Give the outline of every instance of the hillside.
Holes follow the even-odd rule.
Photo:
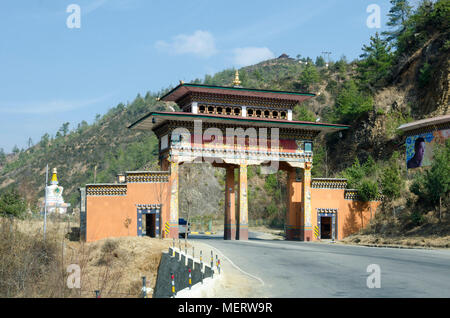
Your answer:
[[[340,135],[336,134],[321,137],[315,147],[313,176],[344,176],[350,179],[355,158],[371,170],[366,174],[367,182],[376,182],[381,187],[382,182],[377,179],[384,169],[394,161],[400,172],[404,156],[402,137],[395,129],[402,123],[443,114],[449,114],[449,96],[450,74],[449,53],[450,49],[449,34],[450,9],[447,1],[437,1],[436,4],[424,4],[406,18],[401,33],[388,40],[377,34],[362,48],[363,53],[360,59],[348,62],[345,57],[326,65],[323,58],[291,58],[286,55],[239,69],[243,87],[317,93],[316,97],[297,107],[294,111],[294,118],[302,120],[342,123],[351,125],[351,129]],[[25,196],[32,210],[37,211],[37,202],[44,194],[45,166],[57,167],[61,183],[65,188],[64,197],[75,207],[79,199],[78,188],[88,183],[97,182],[113,182],[116,174],[126,170],[157,169],[157,141],[153,133],[128,130],[126,126],[152,110],[170,110],[167,105],[157,100],[168,88],[158,93],[148,93],[143,97],[139,95],[131,103],[117,105],[91,125],[83,122],[71,131],[63,128],[52,136],[45,134],[38,144],[0,159],[0,192],[15,187]],[[264,176],[259,174],[257,169],[250,168],[249,173],[249,199],[250,217],[268,219],[279,225],[283,222],[285,207],[285,175],[282,171],[274,175]],[[218,169],[200,167],[205,178],[216,180],[201,187],[211,192],[199,191],[205,198],[214,198],[207,208],[197,208],[202,213],[219,215],[222,210],[223,173]],[[212,76],[206,75],[204,79],[194,79],[193,83],[227,86],[234,80],[234,69],[227,69]],[[353,184],[358,188],[362,183],[358,181]],[[392,155],[397,152],[398,156],[392,159]]]

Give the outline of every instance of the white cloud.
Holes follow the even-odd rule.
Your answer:
[[[197,30],[191,35],[180,34],[174,37],[170,43],[163,41],[159,41],[155,43],[156,48],[178,55],[181,54],[192,54],[200,57],[207,58],[212,56],[218,52],[215,46],[215,41],[214,37],[211,33],[207,31]]]
[[[234,63],[240,66],[246,66],[258,63],[265,60],[274,58],[275,56],[271,50],[266,47],[260,47],[262,48],[254,47],[247,47],[243,48],[237,48],[233,50],[234,56]]]

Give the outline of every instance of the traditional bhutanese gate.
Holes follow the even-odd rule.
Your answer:
[[[214,166],[226,168],[225,213],[224,239],[248,240],[248,217],[247,168],[251,165],[259,165],[267,170],[280,169],[287,171],[288,177],[288,196],[286,222],[286,234],[288,239],[312,240],[311,172],[313,157],[313,140],[321,132],[334,132],[348,128],[348,126],[296,121],[292,120],[292,110],[298,104],[316,95],[315,94],[241,88],[237,73],[233,87],[224,87],[182,83],[161,98],[162,101],[175,102],[180,108],[181,112],[152,112],[128,127],[132,129],[152,130],[159,139],[159,157],[162,170],[170,171],[169,182],[170,207],[167,221],[162,214],[161,224],[169,223],[169,237],[178,239],[179,197],[179,166],[184,163],[209,162]],[[235,169],[238,169],[238,195],[235,199]],[[294,183],[301,179],[302,189],[294,194]],[[300,177],[296,172],[301,171]]]

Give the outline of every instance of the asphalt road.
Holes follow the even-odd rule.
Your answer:
[[[289,298],[318,297],[421,297],[450,297],[450,250],[431,250],[384,248],[376,248],[344,245],[329,243],[318,243],[261,239],[258,233],[250,233],[249,241],[224,241],[220,233],[211,236],[199,235],[192,235],[189,239],[213,246],[241,270],[259,278],[263,283],[258,280],[253,279],[256,289],[254,297],[285,297]],[[372,264],[377,264],[380,269],[380,288],[368,288],[367,283],[367,278],[374,273],[367,271],[367,267]]]

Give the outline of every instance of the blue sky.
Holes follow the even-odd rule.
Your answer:
[[[0,6],[0,147],[9,153],[14,145],[25,148],[29,136],[36,144],[45,132],[54,135],[63,122],[70,122],[71,129],[84,119],[91,123],[97,113],[102,114],[119,103],[133,100],[139,92],[142,96],[148,91],[156,92],[182,80],[186,82],[232,67],[241,67],[286,53],[294,58],[298,54],[314,58],[324,51],[332,52],[331,59],[338,59],[344,54],[350,61],[360,56],[362,44],[368,44],[370,36],[385,29],[386,17],[390,7],[389,0],[325,0],[317,1],[295,0],[266,1],[260,0],[220,1],[192,0],[188,1],[110,0],[25,0],[1,0]],[[71,13],[65,11],[70,4],[77,4],[81,9],[81,28],[68,29],[66,22]],[[381,10],[381,28],[369,28],[365,23],[370,13],[365,11],[370,4],[377,4]]]

